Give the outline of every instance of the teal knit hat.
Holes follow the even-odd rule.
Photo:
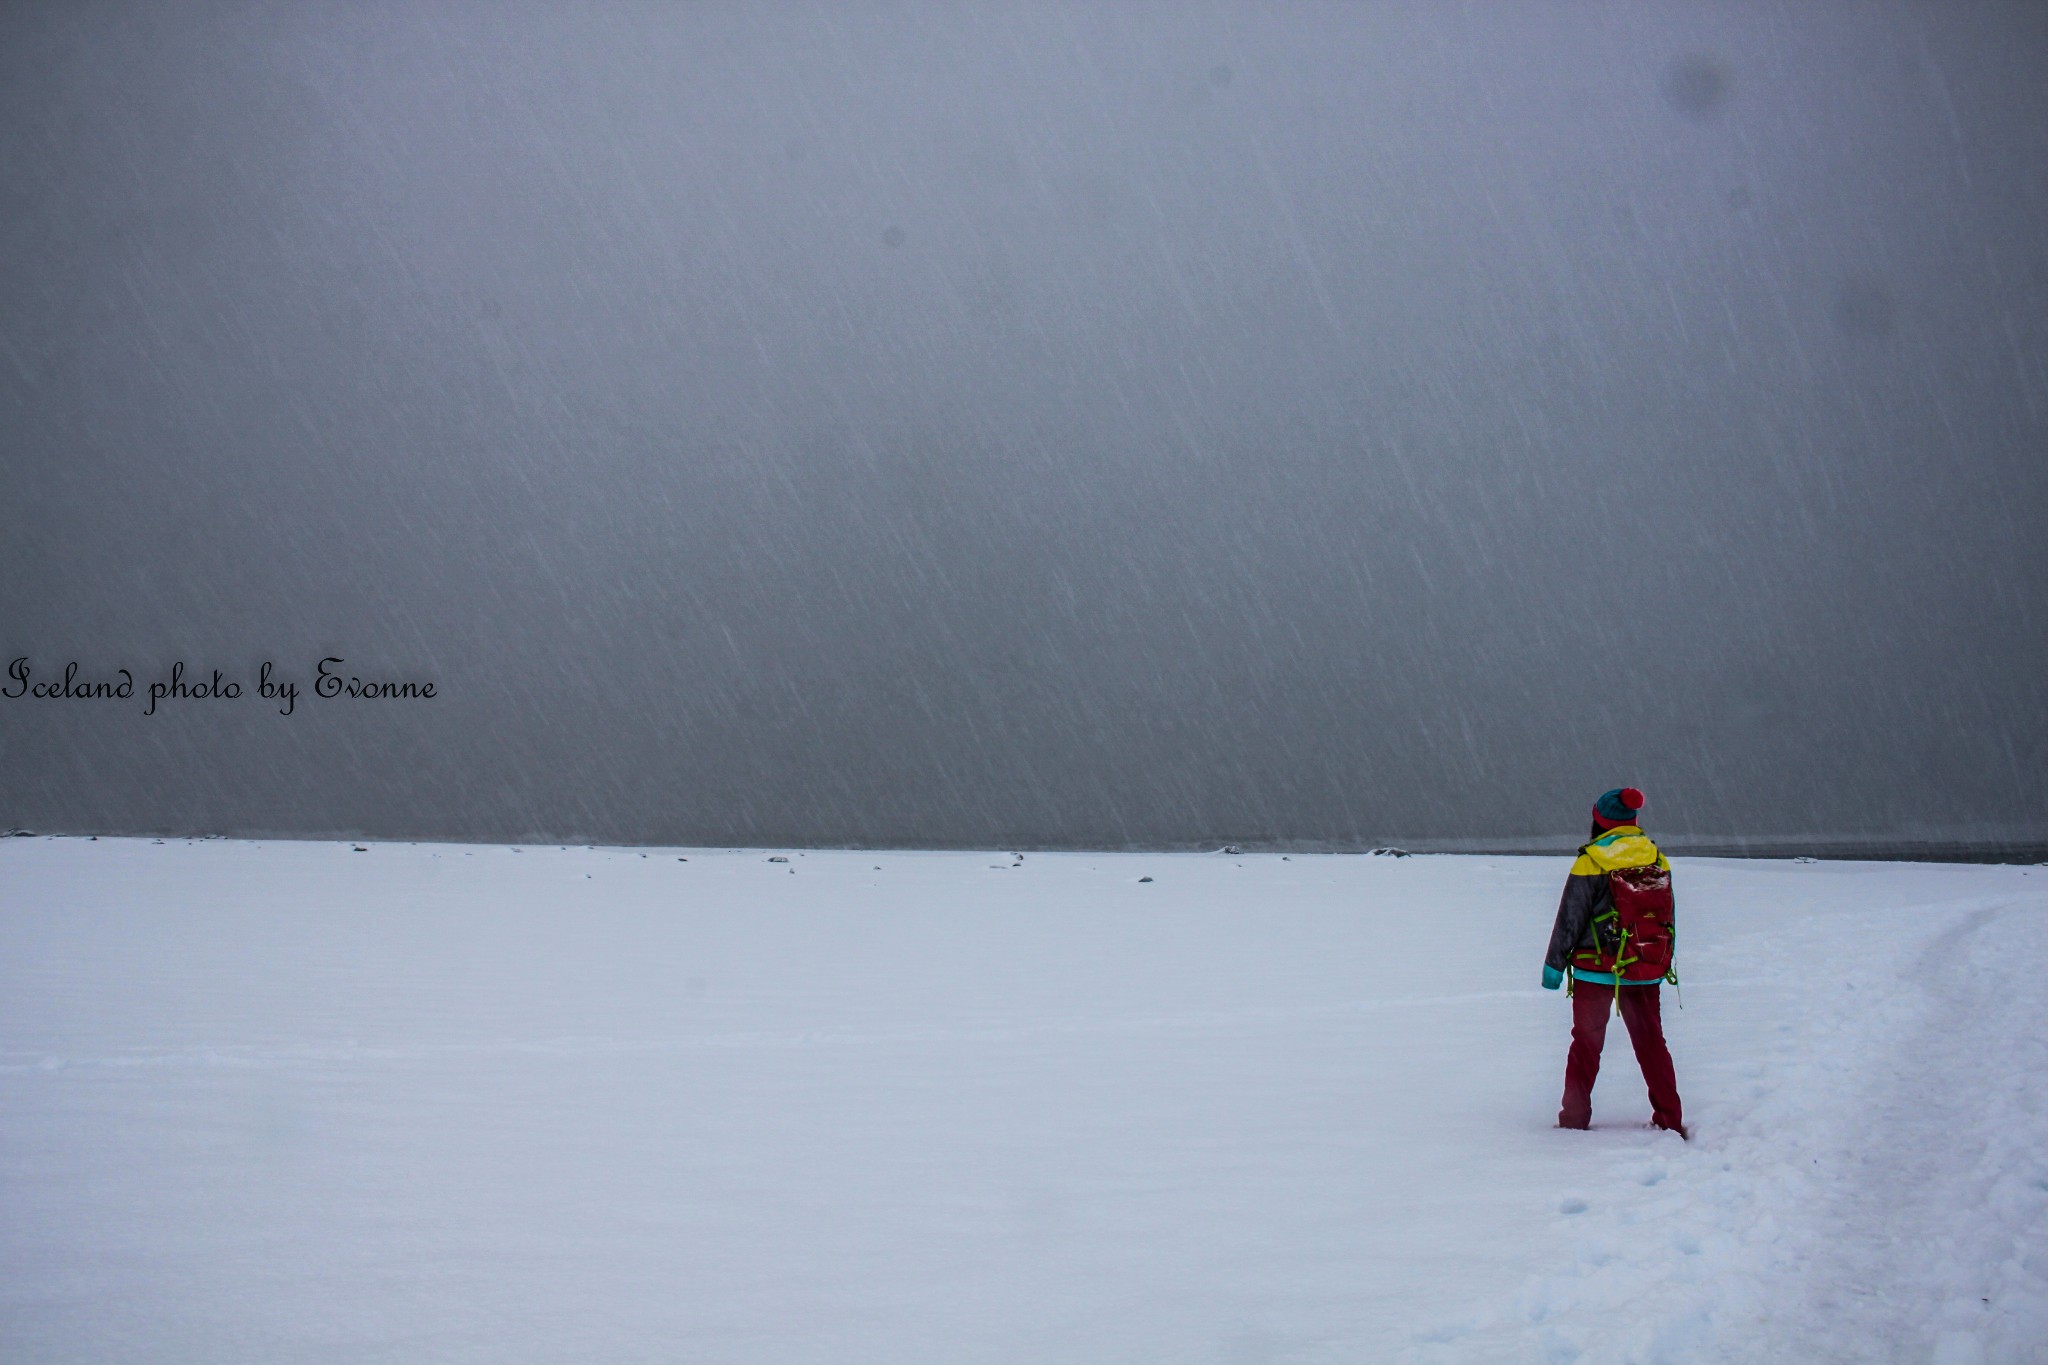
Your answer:
[[[1637,824],[1636,813],[1646,804],[1643,793],[1632,786],[1610,790],[1601,795],[1595,803],[1592,812],[1594,821],[1604,828]]]

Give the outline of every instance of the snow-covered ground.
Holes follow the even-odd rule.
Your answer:
[[[1565,858],[1123,855],[717,851],[16,839],[0,844],[0,1359],[9,1362],[805,1362],[1936,1361],[2048,1360],[2048,868],[1678,860],[1684,1010],[1666,992],[1667,1023],[1695,1141],[1649,1131],[1642,1084],[1617,1024],[1590,1134],[1555,1131],[1568,1006],[1537,983]]]

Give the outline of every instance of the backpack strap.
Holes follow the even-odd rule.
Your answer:
[[[1610,907],[1606,915],[1594,917],[1590,923],[1596,925],[1601,919],[1613,919],[1620,933],[1614,954],[1612,974],[1614,980],[1612,1012],[1618,1014],[1623,984],[1623,971],[1628,962],[1627,951],[1630,936],[1627,927],[1620,922],[1618,905],[1614,902],[1612,880],[1615,869],[1601,867],[1609,880]],[[1590,842],[1580,847],[1579,853],[1601,866],[1600,860],[1590,858]],[[1594,933],[1596,948],[1599,942],[1599,932],[1596,926]]]

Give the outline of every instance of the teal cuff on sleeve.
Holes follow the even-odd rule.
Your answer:
[[[1543,970],[1543,987],[1547,990],[1554,990],[1559,989],[1563,981],[1563,973],[1556,968],[1546,965]]]

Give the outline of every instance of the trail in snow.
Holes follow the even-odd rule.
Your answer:
[[[1685,1008],[1664,1011],[1696,1141],[1653,1133],[1633,1058],[1611,1038],[1591,1134],[1552,1129],[1567,1034],[1565,1001],[1534,986],[1565,859],[1041,855],[992,867],[986,854],[727,853],[434,847],[11,840],[0,849],[0,1359],[11,1361],[1046,1361],[2029,1361],[2047,1338],[2048,869],[1678,860]]]
[[[1721,1058],[1691,1072],[1693,1143],[1676,1153],[1626,1131],[1590,1145],[1586,1180],[1561,1197],[1557,1265],[1533,1277],[1510,1304],[1423,1332],[1415,1359],[1597,1362],[1768,1361],[2031,1361],[2048,1339],[2048,1110],[2045,1106],[2048,940],[2038,899],[1931,902],[1905,927],[1894,910],[1786,919],[1768,932],[1727,948],[1767,968],[1759,978],[1723,985],[1744,1007],[1711,1018]]]
[[[2048,1358],[2048,1089],[2048,943],[2035,908],[2005,903],[1967,914],[1934,936],[1906,973],[1908,987],[1925,993],[1917,1022],[1888,1059],[1873,1066],[1829,1155],[1842,1173],[1820,1189],[1805,1231],[1807,1270],[1774,1304],[1771,1344],[1783,1360],[1866,1361],[1893,1356],[1951,1364]]]

